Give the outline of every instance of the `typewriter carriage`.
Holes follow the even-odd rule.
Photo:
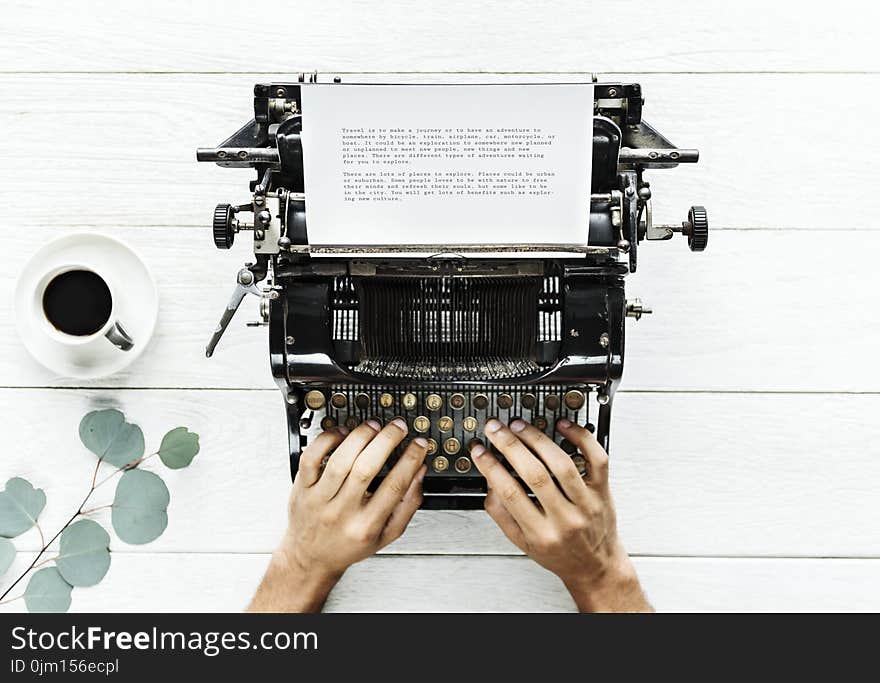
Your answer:
[[[303,76],[300,83],[259,84],[254,89],[254,119],[216,148],[198,150],[197,159],[225,166],[255,168],[251,204],[217,206],[212,227],[217,248],[230,248],[238,231],[252,230],[255,260],[239,273],[236,290],[206,351],[210,356],[243,297],[250,293],[261,297],[264,320],[269,326],[271,370],[285,397],[289,430],[291,471],[295,473],[308,430],[316,430],[318,413],[324,425],[403,415],[410,423],[427,418],[428,430],[414,429],[433,443],[425,485],[425,507],[479,507],[486,483],[465,461],[468,441],[482,438],[482,425],[488,417],[521,417],[539,424],[559,443],[554,421],[563,416],[592,428],[608,450],[612,399],[623,369],[625,320],[652,312],[638,300],[626,301],[623,277],[637,268],[638,246],[644,240],[666,240],[681,232],[694,252],[706,249],[709,223],[703,207],[692,207],[681,227],[652,224],[650,187],[642,171],[698,161],[698,151],[677,148],[641,118],[643,100],[639,84],[595,83],[590,224],[587,245],[437,245],[353,247],[309,244],[302,164],[300,87],[308,87]],[[511,257],[479,258],[487,252],[516,252]],[[431,397],[440,397],[441,408],[429,409]],[[253,213],[252,224],[238,219],[243,213]],[[466,418],[473,418],[478,427],[468,431]]]

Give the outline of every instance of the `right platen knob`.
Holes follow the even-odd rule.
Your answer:
[[[702,206],[692,206],[689,211],[688,216],[688,220],[684,223],[682,231],[687,237],[688,241],[688,245],[691,251],[704,251],[708,242],[709,229],[706,208]]]
[[[218,249],[229,249],[233,245],[235,233],[235,213],[233,207],[229,204],[218,204],[215,208],[213,218],[213,237],[215,245]]]

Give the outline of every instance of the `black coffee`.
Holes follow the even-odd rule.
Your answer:
[[[58,275],[50,281],[43,295],[43,309],[46,317],[57,330],[70,335],[85,336],[98,332],[110,318],[112,306],[112,297],[109,288],[104,280],[94,272],[86,270],[71,270]]]

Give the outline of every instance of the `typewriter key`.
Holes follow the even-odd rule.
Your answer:
[[[513,403],[513,399],[511,395],[506,393],[498,394],[497,400],[497,404],[500,409],[508,409],[512,407]]]
[[[314,410],[318,410],[324,407],[326,399],[323,392],[316,390],[308,391],[305,397],[305,402],[308,408]]]
[[[477,419],[471,416],[468,416],[462,419],[462,426],[465,431],[471,432],[475,432],[478,426],[478,422]]]
[[[463,394],[459,393],[455,393],[450,396],[449,401],[450,406],[454,409],[460,409],[464,407],[465,403],[465,398]]]
[[[346,407],[347,403],[347,399],[346,395],[342,393],[337,392],[332,395],[330,400],[331,406],[337,409],[341,409]]]
[[[544,407],[546,410],[555,411],[559,409],[560,405],[560,401],[559,396],[554,394],[550,394],[545,397],[544,402]]]
[[[537,403],[537,400],[535,395],[531,393],[524,393],[521,398],[521,404],[524,409],[530,410],[534,409]]]
[[[585,397],[583,392],[576,390],[571,390],[566,393],[564,397],[565,405],[571,410],[576,411],[582,408],[585,402]]]
[[[355,400],[355,404],[358,409],[364,410],[370,407],[371,401],[370,396],[365,393],[361,392],[356,395]]]
[[[467,456],[463,456],[456,459],[455,463],[455,467],[456,471],[462,474],[466,473],[471,470],[472,465],[471,461]]]
[[[379,403],[381,407],[386,409],[391,408],[394,404],[394,398],[392,394],[388,393],[382,393],[379,398]]]
[[[565,452],[570,455],[577,453],[577,447],[572,443],[566,439],[562,439],[559,445],[561,449]]]
[[[591,433],[595,433],[595,425],[591,423],[586,423],[584,427],[585,427],[585,429]]]
[[[356,418],[352,416],[350,416],[345,419],[344,425],[349,431],[354,430],[358,426],[358,422]]]
[[[572,461],[575,465],[579,474],[583,477],[587,474],[587,467],[585,457],[579,454],[578,454],[572,456]]]
[[[477,410],[484,410],[488,407],[489,403],[488,397],[484,394],[478,394],[473,398],[472,403],[473,407]]]
[[[325,416],[321,422],[321,429],[325,431],[335,428],[338,425],[335,419],[329,416]]]
[[[414,394],[410,393],[406,393],[402,398],[402,405],[405,410],[414,410],[417,405],[417,398]]]
[[[460,451],[461,445],[458,439],[453,437],[446,440],[443,444],[443,449],[447,454],[452,455],[456,454]]]
[[[534,426],[541,431],[545,431],[547,429],[548,423],[544,417],[539,416],[534,418],[533,423]]]
[[[430,438],[426,441],[428,441],[427,452],[428,455],[432,455],[436,453],[438,448],[438,442],[432,438]]]
[[[422,416],[417,416],[413,421],[413,426],[415,430],[421,433],[427,432],[430,428],[431,424],[429,418]]]
[[[444,416],[438,419],[438,427],[441,432],[449,432],[453,429],[454,422],[452,418],[447,416]]]
[[[442,472],[447,470],[449,466],[449,461],[445,456],[439,455],[434,458],[432,464],[434,471],[438,472]]]
[[[429,394],[425,400],[425,405],[429,411],[436,411],[440,409],[443,404],[443,400],[441,396],[437,394]]]

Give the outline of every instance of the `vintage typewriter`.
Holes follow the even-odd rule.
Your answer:
[[[217,248],[230,249],[238,232],[250,231],[255,259],[238,272],[236,289],[205,352],[210,355],[246,294],[260,297],[261,324],[268,324],[271,370],[285,398],[292,475],[309,436],[336,425],[352,427],[371,417],[384,422],[401,415],[411,427],[411,435],[428,438],[425,508],[471,508],[481,506],[487,486],[467,455],[474,440],[484,441],[482,427],[491,416],[506,422],[520,416],[557,441],[583,471],[585,464],[575,447],[556,433],[555,424],[562,416],[588,427],[608,450],[612,399],[623,369],[625,321],[652,312],[638,299],[626,300],[623,277],[636,270],[639,247],[645,240],[666,240],[681,232],[693,252],[707,248],[708,226],[705,208],[694,205],[681,225],[653,225],[650,187],[642,172],[698,161],[698,150],[680,149],[642,119],[643,92],[637,83],[594,83],[593,130],[592,175],[588,240],[552,258],[541,255],[542,245],[433,245],[366,248],[309,244],[307,198],[304,194],[302,138],[310,133],[303,123],[301,93],[318,81],[314,73],[295,82],[257,84],[254,89],[254,118],[217,147],[197,150],[197,160],[227,167],[256,169],[251,200],[241,205],[219,204],[213,212],[213,236]]]

